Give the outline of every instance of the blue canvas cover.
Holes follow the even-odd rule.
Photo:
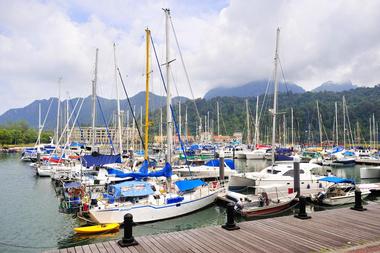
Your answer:
[[[106,164],[119,163],[121,163],[121,159],[120,155],[102,155],[100,154],[95,156],[91,155],[86,155],[82,156],[82,165],[87,168],[94,166],[102,166]]]
[[[204,165],[214,167],[219,167],[220,165],[220,160],[218,159],[213,159],[211,160],[210,160]],[[225,159],[225,163],[228,164],[226,165],[232,169],[235,169],[235,167],[233,159]]]
[[[172,176],[172,168],[171,166],[167,161],[163,169],[156,171],[149,172],[148,175],[150,177],[159,177],[163,176],[168,178]]]
[[[132,177],[137,179],[138,178],[143,178],[148,176],[148,161],[146,160],[145,159],[140,169],[139,168],[139,172],[134,172],[124,173],[123,171],[116,169],[107,169],[108,174],[113,174],[117,177],[122,178]]]
[[[205,184],[206,183],[199,179],[194,179],[196,180],[186,180],[176,181],[175,183],[179,190],[179,191],[183,192],[186,191],[191,190],[199,186],[201,186]]]
[[[319,180],[320,181],[324,181],[334,183],[350,183],[355,184],[355,181],[353,179],[349,179],[336,177],[330,176],[332,177],[326,177]]]
[[[112,185],[109,187],[109,191],[115,198],[126,197],[138,197],[150,195],[154,193],[152,189],[152,185],[149,183],[141,181],[128,181],[118,184]]]

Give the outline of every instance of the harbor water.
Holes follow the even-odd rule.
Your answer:
[[[50,249],[69,247],[121,238],[123,231],[112,234],[106,234],[95,236],[76,236],[72,229],[80,225],[78,219],[68,214],[59,213],[58,209],[59,203],[50,178],[36,178],[34,169],[27,163],[21,162],[18,154],[0,154],[0,204],[0,252],[39,252]],[[213,225],[222,225],[225,221],[225,208],[214,205],[188,215],[168,220],[140,225],[133,228],[135,236],[182,230]],[[262,169],[268,164],[264,161],[254,161],[236,160],[237,169],[241,171],[256,171]],[[349,168],[331,169],[334,174],[341,177],[353,178],[360,182],[359,173],[360,166]],[[291,209],[288,214],[292,213]]]

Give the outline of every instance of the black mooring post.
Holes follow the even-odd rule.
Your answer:
[[[312,217],[307,215],[309,214],[306,213],[306,197],[304,196],[300,196],[299,199],[299,213],[293,216],[300,219],[309,219]]]
[[[351,207],[352,210],[361,211],[365,211],[368,209],[364,208],[363,208],[362,204],[361,191],[359,190],[355,190],[355,203],[354,207]]]
[[[138,243],[134,238],[132,234],[132,227],[134,224],[133,219],[133,215],[129,213],[128,213],[124,215],[124,235],[122,239],[118,241],[118,245],[121,247],[126,247],[136,245],[138,245]]]
[[[298,159],[296,160],[295,160],[293,165],[294,167],[294,192],[298,192],[297,193],[296,197],[300,197],[301,194],[300,189],[300,163]]]
[[[234,220],[234,203],[231,203],[231,202],[227,204],[227,220],[226,224],[222,225],[222,229],[223,228],[227,230],[235,230],[240,229],[240,227],[236,225],[235,221]]]
[[[224,151],[220,151],[219,156],[219,177],[221,182],[224,181],[225,177],[224,168]]]

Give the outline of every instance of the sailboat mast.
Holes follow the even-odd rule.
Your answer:
[[[142,130],[143,127],[142,123],[143,113],[142,106],[140,106],[140,126],[138,126],[141,134]],[[141,152],[143,148],[142,145],[142,141],[140,137],[140,146],[139,151]]]
[[[250,127],[249,116],[248,100],[248,99],[245,100],[246,108],[246,115],[247,131],[247,144],[250,144],[250,138],[251,138],[250,134],[250,130],[249,125]]]
[[[66,108],[66,122],[67,126],[66,137],[67,143],[69,140],[70,131],[69,116],[70,115],[69,108],[69,93],[67,92]],[[68,143],[67,144],[68,146]]]
[[[343,146],[345,149],[346,145],[346,123],[345,108],[345,98],[343,95],[342,101],[343,99],[342,103],[343,107]]]
[[[276,123],[277,105],[277,101],[278,85],[277,74],[278,54],[278,50],[279,40],[280,30],[281,29],[277,28],[276,41],[276,45],[274,61],[274,93],[273,108],[272,119],[273,117],[272,136],[272,166],[274,165],[275,161],[275,151],[276,133]]]
[[[171,91],[169,74],[170,72],[170,56],[169,25],[170,9],[164,9],[165,14],[166,38],[166,78],[167,98],[166,102],[167,130],[167,147],[166,162],[167,162],[171,163],[172,153],[172,135],[173,131],[172,120],[172,115],[170,107],[171,103]]]
[[[148,139],[149,127],[149,88],[150,68],[150,51],[149,53],[150,45],[150,31],[147,27],[146,32],[146,94],[146,99],[145,122],[145,131],[144,138],[145,136],[144,155],[144,159],[148,161],[148,143],[149,137]]]
[[[160,146],[162,149],[163,139],[163,128],[162,130],[163,124],[163,119],[162,110],[162,106],[160,109],[160,125],[159,130],[160,134],[159,132],[160,136]]]
[[[57,113],[56,130],[56,144],[58,147],[59,133],[59,126],[60,110],[60,104],[61,92],[60,94],[61,86],[61,82],[62,78],[59,78],[58,83],[58,98]]]
[[[96,51],[95,64],[94,79],[92,83],[92,149],[90,150],[94,151],[95,143],[95,133],[96,133],[95,129],[96,111],[96,91],[97,79],[98,57],[98,53],[99,49],[97,47]]]
[[[38,128],[38,145],[40,145],[40,138],[42,129],[41,122],[41,103],[39,103],[38,110],[39,108],[39,113]]]
[[[335,102],[335,125],[336,135],[335,133],[336,137],[336,143],[337,147],[339,145],[339,141],[338,128],[338,115],[337,102]]]
[[[316,101],[317,107],[318,120],[319,132],[320,144],[322,147],[322,130],[321,121],[321,117],[319,109],[319,105],[318,100]]]
[[[185,132],[184,137],[185,135],[185,140],[188,140],[188,123],[187,106],[185,108]]]
[[[182,121],[181,114],[181,102],[179,99],[178,106],[178,118],[179,124],[178,122],[179,126],[178,124],[179,130],[178,128],[179,133],[179,137],[181,137],[182,132],[181,130],[182,126],[182,122],[180,121]]]
[[[291,107],[291,139],[292,147],[294,147],[294,118],[293,111],[293,107]]]
[[[217,133],[219,137],[220,135],[220,131],[219,116],[219,103],[217,100]]]
[[[259,100],[259,96],[257,96],[256,103],[255,121],[255,125],[254,142],[254,148],[255,150],[258,143],[259,130],[258,119],[258,110]]]
[[[122,145],[122,129],[121,120],[120,103],[120,99],[118,86],[117,79],[117,70],[116,51],[116,46],[114,42],[113,44],[114,62],[114,75],[116,91],[117,101],[117,117],[118,133],[119,151],[121,159],[122,159],[123,148]]]

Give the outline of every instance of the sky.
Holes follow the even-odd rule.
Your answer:
[[[113,43],[115,43],[116,65],[120,68],[129,96],[145,90],[145,28],[150,27],[160,63],[165,63],[165,17],[162,8],[170,8],[172,20],[189,78],[193,96],[188,84],[172,28],[169,29],[171,72],[172,94],[197,98],[202,97],[211,88],[222,86],[232,87],[251,81],[272,78],[276,30],[278,26],[281,30],[279,45],[279,55],[286,80],[296,83],[305,89],[310,90],[329,80],[336,82],[350,82],[363,86],[371,86],[380,83],[380,1],[368,0],[315,0],[275,0],[153,0],[149,1],[119,0],[96,1],[90,0],[64,0],[50,1],[16,0],[12,1],[0,0],[0,102],[0,114],[11,108],[22,107],[37,99],[57,97],[60,90],[62,98],[84,96],[91,94],[91,83],[94,78],[95,52],[99,47],[97,94],[103,97],[115,98],[118,92],[120,97],[124,98],[119,82],[116,88],[114,71],[115,67]],[[153,53],[151,59],[152,71],[151,91],[160,95],[164,94],[157,65]],[[57,82],[61,78],[61,89]]]

